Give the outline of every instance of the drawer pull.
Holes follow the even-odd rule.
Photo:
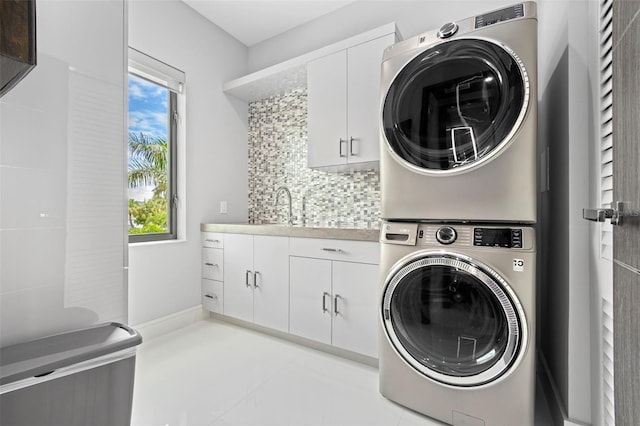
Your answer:
[[[218,296],[217,295],[205,294],[204,296],[207,298],[214,300],[218,300]]]
[[[219,265],[218,264],[208,263],[210,262],[205,262],[205,265],[208,266],[215,267],[219,267]]]
[[[323,247],[321,250],[323,251],[339,253],[343,253],[343,250],[341,249],[331,248]]]
[[[205,242],[215,243],[219,243],[221,241],[217,239],[205,239]]]

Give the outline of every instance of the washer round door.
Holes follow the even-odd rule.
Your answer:
[[[498,379],[512,367],[524,349],[527,337],[525,316],[510,287],[496,272],[466,256],[452,253],[418,253],[390,274],[385,283],[382,306],[383,325],[387,336],[398,353],[417,371],[435,380],[449,385],[465,387],[482,385]]]
[[[521,60],[507,47],[485,39],[456,39],[433,46],[420,54],[403,67],[393,80],[385,97],[382,113],[382,127],[388,146],[397,160],[410,169],[423,174],[454,174],[477,166],[498,154],[513,138],[524,118],[529,102],[529,83],[527,73]]]

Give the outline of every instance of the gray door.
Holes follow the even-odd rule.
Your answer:
[[[613,9],[613,87],[614,201],[623,201],[626,212],[640,209],[640,71],[640,1],[614,0]],[[616,426],[640,425],[640,217],[623,217],[621,226],[614,226],[614,354],[614,377]]]

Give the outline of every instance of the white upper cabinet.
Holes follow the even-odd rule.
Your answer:
[[[339,170],[345,168],[376,168],[379,159],[380,73],[383,50],[397,41],[394,34],[389,34],[312,61],[307,66],[308,110],[308,167]]]

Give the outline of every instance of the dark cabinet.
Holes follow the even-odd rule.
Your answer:
[[[0,5],[0,97],[2,96],[18,83],[36,64],[36,43],[35,0],[1,0]]]

